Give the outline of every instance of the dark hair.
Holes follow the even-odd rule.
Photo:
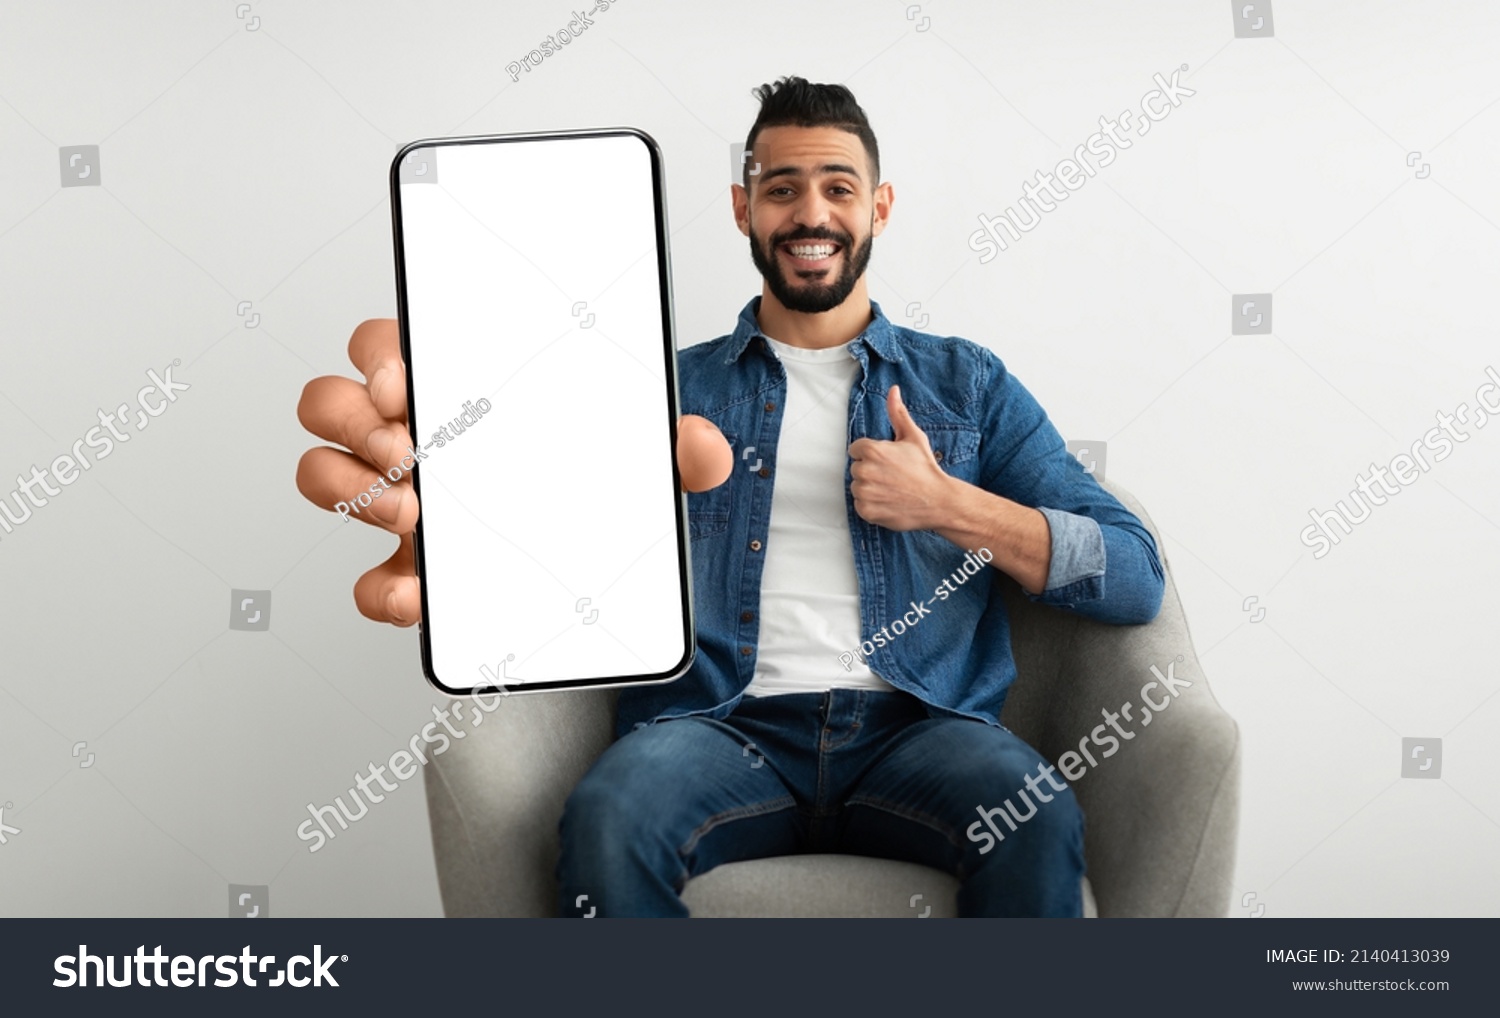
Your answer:
[[[853,133],[862,141],[873,174],[871,189],[880,183],[878,145],[865,114],[848,88],[839,84],[817,84],[796,76],[782,77],[774,84],[764,84],[752,90],[752,94],[761,102],[761,109],[747,136],[744,149],[751,150],[760,131],[764,128],[782,126],[813,127],[831,126]],[[742,185],[749,191],[750,164],[747,158],[742,166]]]

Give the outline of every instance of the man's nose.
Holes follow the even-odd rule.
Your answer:
[[[810,192],[801,198],[797,204],[793,218],[800,225],[810,227],[817,227],[826,225],[831,216],[831,206],[826,197],[815,192]]]

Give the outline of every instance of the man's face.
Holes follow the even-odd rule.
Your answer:
[[[736,202],[736,214],[749,237],[752,259],[776,299],[790,311],[820,313],[840,306],[853,290],[870,262],[873,237],[884,229],[884,218],[876,218],[876,195],[865,148],[856,134],[832,127],[804,128],[786,126],[763,129],[757,137],[750,163],[760,162],[760,172],[751,177],[747,203]]]

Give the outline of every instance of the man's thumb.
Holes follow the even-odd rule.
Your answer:
[[[888,414],[892,427],[894,441],[915,440],[926,446],[926,436],[915,423],[900,396],[899,386],[893,384],[887,399]]]

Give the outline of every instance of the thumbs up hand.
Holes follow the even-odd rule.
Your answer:
[[[893,386],[888,394],[887,407],[894,440],[860,438],[849,446],[849,454],[852,460],[850,489],[856,512],[868,522],[897,531],[934,529],[949,522],[947,512],[955,479],[945,473],[936,460],[927,437],[916,424],[901,399],[898,386]]]

